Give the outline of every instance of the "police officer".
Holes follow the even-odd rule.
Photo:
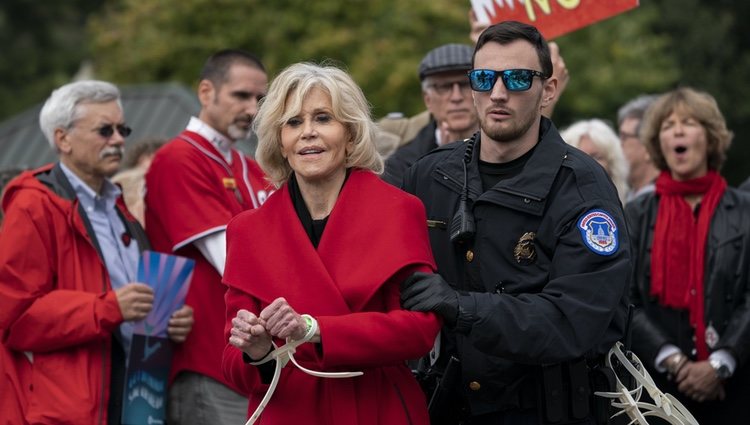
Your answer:
[[[435,312],[443,317],[452,353],[460,360],[461,374],[455,385],[465,408],[464,424],[534,424],[594,423],[596,398],[590,385],[591,371],[606,352],[624,334],[627,312],[626,290],[630,271],[630,250],[622,210],[616,190],[603,169],[586,154],[565,144],[550,120],[541,116],[541,108],[553,101],[557,88],[547,43],[535,27],[517,22],[504,22],[485,29],[476,46],[470,80],[482,129],[469,140],[442,146],[418,161],[406,174],[403,188],[421,198],[426,206],[431,242],[439,274],[415,274],[402,284],[402,305],[410,310]]]

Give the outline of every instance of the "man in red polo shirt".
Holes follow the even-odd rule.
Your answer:
[[[208,59],[201,73],[198,94],[202,107],[198,117],[193,117],[184,131],[158,151],[146,176],[146,222],[147,232],[156,250],[193,258],[197,264],[185,304],[193,306],[195,323],[192,332],[182,346],[176,348],[171,374],[173,379],[168,402],[168,423],[173,424],[236,424],[244,422],[247,414],[247,397],[224,379],[220,369],[222,352],[227,342],[223,339],[225,308],[222,278],[226,253],[225,228],[230,219],[241,211],[259,207],[272,190],[257,163],[233,148],[234,141],[247,138],[260,100],[267,92],[267,76],[263,65],[255,56],[240,50],[222,50]]]

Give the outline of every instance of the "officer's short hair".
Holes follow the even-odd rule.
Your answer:
[[[534,46],[538,56],[541,67],[541,71],[547,79],[553,75],[553,67],[549,47],[545,39],[536,27],[516,21],[505,21],[500,23],[490,26],[482,32],[476,44],[472,58],[472,67],[476,56],[476,52],[489,42],[494,42],[505,45],[517,40],[525,40],[529,42]]]

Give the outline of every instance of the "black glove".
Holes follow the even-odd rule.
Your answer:
[[[405,279],[401,286],[401,303],[403,308],[414,311],[429,312],[433,312],[442,317],[446,325],[450,327],[455,326],[457,320],[459,309],[457,292],[438,274],[430,274],[421,272],[417,272]]]

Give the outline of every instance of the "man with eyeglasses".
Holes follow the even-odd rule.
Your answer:
[[[471,91],[466,73],[471,67],[472,50],[470,46],[461,44],[446,44],[431,50],[420,63],[418,71],[422,86],[423,100],[430,114],[430,122],[421,129],[414,139],[399,148],[387,159],[383,176],[384,180],[394,185],[399,186],[407,169],[420,157],[441,145],[470,137],[478,129],[478,121],[475,109],[471,100]]]
[[[168,423],[172,425],[199,424],[237,424],[246,421],[248,406],[247,395],[225,378],[221,370],[221,357],[227,342],[224,338],[225,313],[223,275],[226,256],[226,225],[234,216],[243,211],[260,207],[272,191],[257,163],[234,148],[235,142],[248,137],[260,101],[267,92],[267,74],[261,61],[251,53],[236,49],[226,49],[215,53],[206,60],[200,75],[198,93],[201,109],[198,116],[190,119],[186,129],[157,151],[146,177],[146,230],[156,250],[172,253],[194,259],[196,263],[194,273],[185,303],[194,308],[196,322],[189,338],[174,353],[167,411]]]
[[[626,203],[644,194],[655,190],[655,181],[661,171],[654,165],[646,146],[640,141],[639,133],[643,117],[648,108],[658,96],[654,95],[642,95],[633,99],[621,107],[618,111],[618,130],[622,149],[629,166],[628,180],[629,190],[625,198]]]
[[[117,171],[122,159],[124,140],[131,132],[124,120],[119,91],[114,85],[101,81],[82,81],[64,85],[52,93],[41,110],[39,120],[43,133],[59,155],[59,161],[36,170],[22,173],[7,186],[2,202],[6,217],[0,237],[0,359],[2,399],[0,406],[1,415],[11,423],[119,424],[123,399],[125,362],[132,337],[132,322],[144,319],[152,308],[154,295],[150,286],[135,281],[139,254],[149,246],[145,233],[126,208],[119,188],[108,179]],[[168,332],[172,341],[183,342],[192,325],[192,309],[185,307],[172,314]]]
[[[421,198],[426,207],[431,243],[439,274],[414,274],[401,285],[402,306],[413,311],[435,312],[444,319],[446,340],[437,367],[442,367],[452,354],[460,362],[458,378],[442,385],[455,392],[438,406],[431,406],[435,423],[492,424],[541,424],[608,423],[608,401],[593,397],[594,388],[589,384],[597,375],[589,371],[601,366],[603,355],[623,336],[627,319],[626,289],[630,272],[630,248],[618,194],[602,168],[586,154],[565,144],[552,122],[542,115],[542,108],[554,99],[557,89],[548,44],[534,26],[508,20],[484,30],[474,50],[473,69],[468,72],[481,129],[468,141],[441,146],[418,161],[405,175],[403,188]],[[451,418],[450,412],[460,412],[460,418]]]

